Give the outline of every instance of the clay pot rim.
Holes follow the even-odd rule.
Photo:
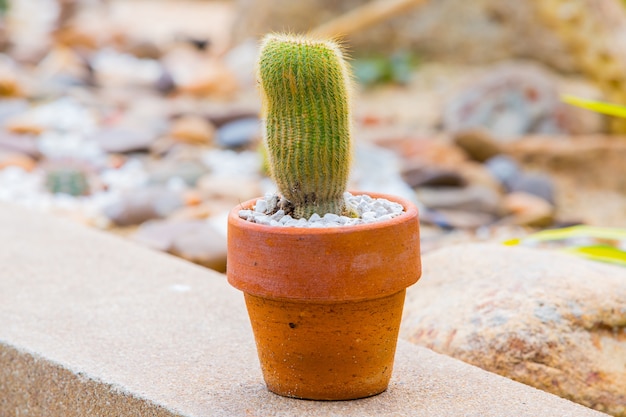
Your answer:
[[[249,230],[270,233],[290,235],[296,234],[319,235],[326,235],[348,233],[352,232],[356,230],[363,231],[382,229],[405,221],[407,216],[414,217],[418,217],[418,210],[415,204],[404,198],[397,196],[388,194],[362,191],[349,191],[353,195],[367,195],[375,199],[382,198],[401,204],[404,210],[401,214],[391,219],[369,223],[353,225],[344,225],[336,227],[321,227],[317,228],[274,226],[255,223],[241,218],[238,213],[241,210],[251,209],[260,197],[248,200],[234,207],[229,214],[229,221],[233,222],[237,222],[239,227],[244,227]]]

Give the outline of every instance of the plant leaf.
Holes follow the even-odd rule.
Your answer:
[[[562,96],[562,100],[566,103],[579,107],[583,108],[607,115],[619,117],[626,118],[626,107],[619,105],[603,102],[584,99],[569,95]]]
[[[605,245],[595,245],[593,246],[586,246],[566,249],[566,252],[576,254],[593,260],[617,264],[622,266],[626,266],[626,251],[624,251],[614,247]]]

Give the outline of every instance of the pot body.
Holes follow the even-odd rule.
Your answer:
[[[401,203],[406,212],[392,220],[362,225],[332,228],[290,228],[259,225],[239,218],[238,211],[243,208],[251,208],[256,200],[249,201],[231,211],[229,221],[227,274],[229,282],[244,293],[265,381],[271,391],[284,396],[320,400],[342,400],[360,398],[378,394],[387,388],[392,370],[406,287],[416,282],[421,275],[418,210],[409,202],[394,197],[371,193],[372,198],[383,198]]]

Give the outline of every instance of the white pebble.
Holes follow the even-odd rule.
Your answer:
[[[267,201],[263,199],[258,199],[254,208],[255,212],[260,213],[267,213],[268,203]]]
[[[261,199],[257,200],[254,210],[240,210],[239,216],[248,221],[266,225],[289,227],[308,227],[321,228],[357,225],[389,220],[403,213],[404,209],[401,204],[384,199],[375,199],[367,195],[352,196],[349,192],[344,194],[346,206],[355,210],[359,217],[353,218],[332,213],[325,213],[323,217],[316,212],[308,219],[293,219],[290,215],[286,215],[283,209],[273,212],[278,205],[279,197],[274,193],[268,193]]]

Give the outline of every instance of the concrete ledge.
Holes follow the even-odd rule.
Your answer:
[[[6,205],[0,205],[0,393],[0,416],[99,416],[122,415],[147,416],[422,416],[599,416],[603,414],[402,341],[399,345],[394,376],[389,390],[378,396],[357,401],[329,403],[286,399],[267,392],[264,387],[242,296],[227,284],[224,276],[104,233],[86,229],[77,224]]]

